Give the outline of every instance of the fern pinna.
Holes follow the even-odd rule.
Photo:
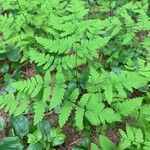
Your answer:
[[[22,54],[22,58],[19,63],[29,61],[36,65],[36,74],[27,80],[21,79],[13,83],[13,92],[8,92],[0,97],[0,107],[5,109],[11,115],[19,115],[29,111],[34,111],[34,123],[36,124],[40,122],[48,111],[55,111],[58,115],[58,121],[61,128],[65,125],[70,116],[74,124],[79,130],[83,130],[87,124],[91,126],[103,127],[106,125],[113,125],[123,120],[128,116],[136,118],[140,123],[149,121],[149,101],[146,101],[145,107],[145,96],[149,89],[150,73],[150,56],[149,52],[150,48],[149,39],[150,21],[148,11],[148,0],[138,1],[134,2],[130,1],[125,2],[117,1],[108,2],[99,0],[93,1],[90,7],[87,1],[81,0],[44,0],[34,0],[30,2],[23,0],[7,0],[9,1],[2,0],[1,4],[2,10],[0,17],[0,31],[3,35],[0,45],[4,50],[0,50],[0,54],[4,55],[10,52],[9,48],[12,47]],[[123,138],[120,148],[124,149],[124,142],[128,142],[127,147],[131,145],[143,144],[141,130],[133,129],[134,135],[131,140],[126,135],[131,128],[127,126],[126,132],[120,131]],[[139,96],[132,96],[136,90],[143,94]],[[103,142],[110,143],[105,137],[101,137]],[[91,147],[100,147],[93,143]],[[138,134],[141,136],[140,142],[138,138]],[[98,8],[98,12],[91,12],[97,10]],[[142,128],[146,128],[143,124]],[[137,135],[134,134],[137,130]],[[146,140],[144,144],[147,145]]]

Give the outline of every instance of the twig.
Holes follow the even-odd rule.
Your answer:
[[[68,149],[68,147],[73,145],[82,140],[82,138],[78,139],[75,141],[69,144],[67,147]]]

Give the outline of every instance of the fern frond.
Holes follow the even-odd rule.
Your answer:
[[[11,115],[14,114],[16,116],[20,115],[21,114],[26,111],[28,106],[29,102],[28,96],[20,94],[19,96],[18,94],[16,98],[15,95],[13,93],[9,93],[1,97],[0,98],[0,108],[5,108],[3,109]]]
[[[59,124],[61,128],[63,127],[66,122],[67,122],[73,108],[73,106],[69,103],[71,102],[66,102],[68,101],[64,102],[61,108],[59,116]]]
[[[32,77],[29,79],[22,81],[20,81],[13,83],[13,85],[17,90],[21,92],[28,93],[30,95],[32,96],[30,97],[35,97],[39,92],[42,88],[43,82],[43,80],[41,76],[37,75],[33,77]]]
[[[14,116],[18,116],[22,114],[24,114],[22,113],[28,111],[28,107],[30,102],[29,101],[29,96],[23,95],[25,94],[19,94],[21,95],[18,94],[16,98],[16,99],[18,102],[17,108],[14,114]]]
[[[47,86],[48,85],[51,83],[52,78],[49,70],[47,70],[44,77],[44,82]]]
[[[83,130],[84,127],[83,122],[84,115],[85,111],[86,110],[81,107],[76,106],[78,107],[76,107],[75,119],[75,123],[77,127],[81,130]]]
[[[102,124],[115,122],[116,121],[120,121],[121,119],[120,115],[112,110],[111,108],[105,108],[103,103],[99,100],[99,94],[84,94],[81,99],[79,103],[79,106],[81,107],[77,107],[76,112],[76,118],[75,116],[76,123],[80,128],[81,130],[81,122],[83,125],[83,120],[84,114],[87,119],[88,119],[90,123],[94,125],[98,125],[102,123]],[[81,116],[77,115],[80,114],[81,114]]]
[[[133,88],[137,89],[147,84],[148,81],[146,80],[148,79],[142,76],[137,72],[134,72],[122,71],[118,77],[120,81],[126,89],[132,92],[133,92]],[[136,81],[134,82],[129,82],[131,81]]]
[[[103,87],[105,91],[104,92],[106,99],[109,104],[111,104],[111,103],[113,100],[113,88],[111,83],[106,83]]]
[[[95,114],[98,113],[90,110],[87,110],[85,113],[85,115],[89,122],[93,125],[97,126],[101,123],[100,122],[98,115]]]
[[[55,88],[54,86],[53,94],[50,104],[50,109],[52,109],[56,107],[61,104],[65,91],[65,88],[63,86],[59,85],[58,84]]]
[[[48,100],[49,100],[49,98],[51,93],[51,89],[48,85],[48,87],[45,87],[43,90],[43,94],[42,101],[45,102]]]
[[[84,94],[81,98],[79,102],[79,105],[84,108],[88,102],[90,98],[90,94]]]
[[[34,102],[34,108],[33,106],[34,110],[34,123],[35,125],[41,121],[43,119],[45,111],[46,104],[41,101],[38,100]]]
[[[70,4],[68,5],[67,10],[72,13],[74,17],[78,19],[82,19],[84,15],[85,16],[87,14],[88,10],[86,8],[85,10],[84,2],[80,0],[71,0]]]
[[[68,50],[70,50],[74,43],[78,40],[78,36],[72,36],[68,38],[66,38],[55,40],[46,39],[41,37],[36,37],[36,41],[46,49],[47,49],[49,53],[56,53],[61,54],[65,52],[66,53],[68,53]]]
[[[107,108],[103,109],[103,110],[99,112],[99,117],[100,121],[102,124],[111,123],[119,121],[121,121],[121,116],[112,109],[110,108]]]
[[[72,102],[76,102],[77,99],[79,95],[79,89],[77,88],[75,88],[72,92],[69,97],[69,100]]]
[[[135,145],[139,145],[139,147],[141,142],[142,144],[144,140],[143,138],[143,134],[141,130],[141,129],[136,128],[132,127],[131,128],[128,124],[126,127],[126,132],[124,132],[124,131],[120,129],[120,133],[122,138],[121,137],[121,141],[119,145],[119,149],[125,149],[129,148],[132,144]]]
[[[127,116],[131,114],[136,110],[137,110],[141,108],[143,98],[141,96],[140,98],[136,98],[127,100],[122,102],[123,103],[119,102],[115,104],[115,109],[121,114]]]
[[[53,56],[50,56],[50,54],[47,54],[47,55],[43,53],[40,53],[34,50],[32,50],[29,52],[29,56],[31,61],[36,63],[38,67],[39,66],[43,66],[43,69],[46,70],[49,68],[50,68],[51,64],[52,65],[54,58]]]
[[[107,139],[109,138],[103,135],[100,135],[99,138],[99,142],[103,150],[113,150],[115,148],[115,144],[109,139]]]
[[[18,103],[16,99],[15,98],[14,94],[12,93],[10,93],[2,97],[0,97],[0,106],[1,108],[5,108],[5,111],[9,113],[10,115],[14,113],[16,111]]]

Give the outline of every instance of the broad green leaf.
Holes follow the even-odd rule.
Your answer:
[[[10,51],[7,55],[8,59],[13,62],[17,62],[20,58],[21,56],[18,50],[14,50]]]
[[[46,119],[43,119],[42,121],[37,124],[39,129],[40,129],[41,133],[46,135],[47,134],[48,134],[51,128],[50,121]]]
[[[3,139],[0,141],[0,149],[3,150],[23,150],[24,146],[23,143],[20,138],[16,137],[7,137]]]
[[[29,123],[28,119],[24,116],[20,116],[14,117],[12,116],[10,120],[10,122],[15,132],[15,134],[22,138],[29,133]]]
[[[0,72],[5,73],[9,71],[9,65],[5,64],[0,67]]]

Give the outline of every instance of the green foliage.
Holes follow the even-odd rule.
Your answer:
[[[107,123],[111,123],[116,121],[120,121],[120,115],[116,113],[110,108],[105,108],[103,103],[98,102],[99,98],[99,97],[98,93],[96,96],[96,94],[93,94],[89,95],[89,98],[86,104],[84,106],[82,102],[83,100],[79,102],[79,105],[80,107],[76,109],[76,122],[78,125],[83,119],[84,114],[85,116],[89,121],[91,124],[96,125],[100,125],[101,123],[104,124],[107,122]],[[79,113],[81,112],[81,114],[80,118],[77,117],[78,113]],[[107,116],[110,115],[109,117]],[[81,111],[79,112],[77,111]],[[78,122],[79,120],[80,122]],[[84,107],[86,108],[83,108]]]
[[[29,145],[28,148],[29,150],[34,148],[36,149],[41,148],[42,150],[46,149],[47,150],[55,147],[60,145],[64,143],[66,137],[65,136],[62,132],[60,128],[53,128],[50,126],[50,122],[49,121],[45,119],[46,120],[43,120],[38,124],[36,129],[31,133],[28,134],[28,141]]]
[[[125,116],[131,115],[136,111],[134,110],[139,110],[137,109],[141,108],[142,102],[142,98],[135,98],[133,99],[127,100],[122,102],[122,103],[119,102],[115,104],[116,110],[121,114]]]
[[[38,143],[34,144],[30,144],[27,150],[41,150],[42,148],[42,146]]]
[[[0,76],[4,85],[0,93],[0,107],[10,114],[8,115],[18,116],[24,114],[33,113],[34,126],[40,124],[47,114],[56,113],[58,116],[58,122],[61,129],[68,121],[75,126],[77,130],[85,130],[88,128],[101,128],[102,134],[108,126],[111,127],[122,122],[124,125],[124,120],[129,117],[136,120],[135,127],[128,126],[120,131],[122,138],[118,148],[123,149],[148,149],[149,145],[148,135],[149,131],[150,111],[149,96],[148,96],[150,76],[150,31],[150,15],[149,13],[150,5],[148,0],[137,1],[125,0],[120,1],[116,0],[109,1],[105,0],[91,0],[87,1],[83,0],[34,0],[30,1],[26,0],[1,0],[0,5],[0,60],[2,64],[0,68]],[[36,149],[39,147],[43,148],[40,142],[43,138],[43,133],[37,128],[34,132],[28,135],[28,142],[30,143],[29,150]],[[50,134],[44,139],[50,142],[54,146],[61,145],[64,141],[65,137],[58,128],[44,134]],[[90,147],[94,150],[102,148],[108,150],[113,148],[112,143],[104,136],[100,136],[98,145],[93,142]],[[25,65],[30,63],[34,64],[34,69],[30,68],[27,70]],[[21,131],[18,135],[22,138],[25,134]],[[49,126],[47,122],[44,122],[45,126]],[[18,126],[15,130],[18,132],[19,128]],[[28,72],[32,74],[27,76]]]
[[[23,150],[24,146],[23,147],[23,142],[17,137],[8,137],[4,138],[4,139],[0,141],[0,148],[4,150]]]
[[[103,150],[113,150],[115,147],[114,143],[111,143],[113,142],[109,140],[106,136],[100,135],[97,143],[99,144],[91,143],[91,150],[100,150],[100,146]]]
[[[10,124],[11,122],[11,125],[13,128],[15,132],[15,134],[21,138],[22,138],[29,133],[29,123],[28,119],[24,116],[20,116],[16,117],[11,117]]]
[[[34,119],[34,123],[35,125],[43,119],[45,110],[45,103],[44,103],[41,101],[35,101],[34,105],[33,109],[34,107],[34,112],[35,114]]]
[[[63,144],[66,138],[66,137],[62,132],[62,130],[58,127],[52,127],[49,119],[44,119],[39,123],[36,125],[35,126],[33,121],[31,121],[29,122],[27,118],[28,117],[22,116],[12,117],[11,115],[9,137],[7,137],[1,140],[0,143],[0,149],[9,150],[13,149],[20,150],[26,149],[29,150],[45,150],[54,149]],[[27,143],[25,143],[25,140],[27,140]]]
[[[140,129],[129,127],[127,124],[126,129],[126,134],[124,131],[120,130],[120,133],[122,137],[122,140],[119,146],[119,149],[125,149],[130,147],[134,147],[135,144],[136,148],[137,149],[141,149],[141,145],[144,141],[143,137],[143,133],[142,133],[141,129]]]

